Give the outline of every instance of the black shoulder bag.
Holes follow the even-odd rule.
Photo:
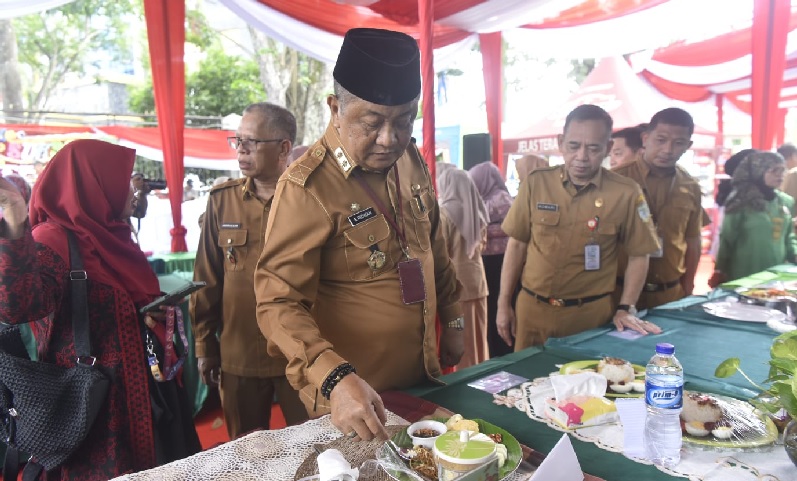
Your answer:
[[[3,469],[3,479],[16,480],[20,463],[19,456],[22,451],[31,456],[23,474],[25,480],[37,478],[43,468],[48,471],[60,465],[70,457],[84,440],[105,400],[111,380],[95,364],[97,359],[91,355],[87,294],[87,278],[74,234],[67,230],[70,254],[70,285],[72,308],[72,324],[76,357],[74,366],[68,368],[30,359],[17,326],[3,330],[0,334],[0,437],[8,444]]]

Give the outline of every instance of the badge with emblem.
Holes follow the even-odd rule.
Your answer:
[[[340,167],[344,172],[347,172],[353,168],[347,157],[345,153],[341,147],[335,148],[334,155],[336,160]]]
[[[373,246],[371,254],[368,259],[367,263],[371,270],[374,271],[380,270],[384,266],[386,261],[386,257],[385,253],[381,251],[375,246]]]

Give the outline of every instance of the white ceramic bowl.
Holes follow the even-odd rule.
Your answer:
[[[448,431],[445,424],[437,421],[428,420],[424,420],[412,424],[406,429],[413,442],[413,446],[422,446],[430,450],[433,450],[434,443],[438,436]],[[414,435],[417,431],[422,429],[431,429],[438,433],[438,435],[433,437],[419,437]]]

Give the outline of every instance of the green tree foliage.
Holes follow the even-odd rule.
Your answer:
[[[206,56],[200,63],[196,72],[189,73],[186,77],[186,96],[185,113],[189,116],[216,116],[220,117],[233,113],[241,114],[246,106],[252,103],[265,100],[265,92],[258,78],[259,73],[257,64],[252,60],[237,56],[232,56],[223,51],[220,46],[215,45],[206,50]],[[131,111],[143,114],[155,114],[155,109],[152,82],[151,77],[145,86],[131,88],[129,104]]]
[[[129,41],[130,18],[143,16],[140,0],[77,0],[61,7],[44,12],[14,19],[13,24],[17,39],[19,63],[28,67],[23,83],[27,89],[23,94],[27,99],[28,110],[44,110],[49,96],[55,87],[64,80],[67,73],[83,73],[97,60],[96,53],[101,51],[109,62],[129,62],[132,57]]]

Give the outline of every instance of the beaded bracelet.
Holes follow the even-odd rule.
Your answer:
[[[330,399],[331,393],[335,386],[346,376],[352,373],[356,373],[355,367],[348,363],[343,363],[335,368],[324,381],[321,387],[321,393],[324,398]]]

